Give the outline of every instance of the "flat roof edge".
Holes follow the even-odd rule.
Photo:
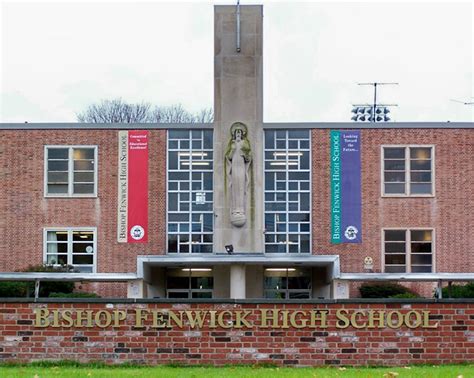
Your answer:
[[[215,123],[84,123],[66,122],[64,123],[0,123],[0,130],[87,130],[152,130],[187,129],[212,129]],[[470,129],[474,128],[474,122],[392,122],[380,123],[346,122],[275,122],[265,123],[262,124],[264,129]]]
[[[359,122],[306,122],[280,123],[276,122],[274,123],[263,123],[264,129],[346,129],[372,129],[376,130],[381,129],[469,129],[474,128],[474,122],[389,122],[381,123]]]
[[[76,123],[70,122],[72,123],[0,123],[0,130],[64,130],[143,130],[157,130],[180,129],[212,129],[215,125],[212,123]]]

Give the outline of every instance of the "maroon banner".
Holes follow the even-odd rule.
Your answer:
[[[148,241],[148,131],[128,131],[128,189],[127,240],[128,243],[144,243]]]

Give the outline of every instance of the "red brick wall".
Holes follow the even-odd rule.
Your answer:
[[[149,191],[149,216],[150,238],[148,244],[120,244],[116,242],[117,197],[117,163],[118,131],[114,130],[66,130],[0,131],[0,236],[0,271],[18,271],[32,264],[41,264],[43,257],[43,227],[88,226],[97,227],[98,247],[97,272],[136,272],[136,256],[144,254],[162,254],[166,249],[165,209],[166,199],[166,130],[150,130]],[[474,272],[474,239],[470,236],[474,226],[474,133],[471,129],[396,129],[362,130],[362,199],[363,243],[332,245],[330,239],[329,129],[314,129],[312,133],[313,171],[313,254],[340,254],[342,272],[363,272],[363,258],[370,255],[374,260],[374,271],[381,271],[381,228],[386,227],[426,227],[435,229],[435,259],[437,272]],[[432,198],[382,198],[380,191],[380,144],[435,144],[436,197]],[[98,145],[99,165],[99,183],[98,198],[72,199],[45,198],[43,190],[44,145]],[[121,284],[94,285],[94,289],[104,296],[125,296],[125,285]],[[421,285],[420,290],[429,295],[432,289]]]
[[[382,228],[408,228],[423,227],[435,229],[435,272],[474,272],[474,241],[470,230],[474,230],[474,131],[469,129],[395,129],[361,130],[362,234],[363,243],[357,244],[330,244],[330,131],[312,129],[313,179],[313,230],[312,235],[313,253],[340,255],[342,272],[363,272],[363,258],[370,255],[374,261],[374,272],[382,271],[381,260],[382,253],[381,238]],[[434,198],[382,198],[381,193],[381,147],[385,144],[426,144],[435,146],[435,187],[436,193]]]
[[[166,162],[166,130],[150,130],[149,154],[149,244],[117,244],[117,190],[118,130],[66,130],[28,131],[24,130],[12,131],[0,131],[0,177],[1,181],[0,200],[0,271],[11,272],[21,270],[32,264],[41,264],[43,259],[43,227],[61,227],[78,226],[97,227],[97,272],[136,272],[136,255],[163,254],[165,250]],[[98,198],[44,198],[44,145],[98,145]],[[99,293],[105,296],[127,296],[124,284],[96,286]],[[155,156],[163,156],[159,160]]]
[[[247,364],[270,363],[285,365],[311,366],[316,365],[405,365],[419,363],[439,364],[470,361],[474,360],[474,303],[429,303],[407,304],[395,303],[285,304],[214,304],[210,303],[194,304],[144,303],[140,304],[72,303],[39,304],[41,303],[0,303],[0,362],[26,362],[38,360],[74,360],[84,362],[100,360],[111,364],[129,362],[152,364],[169,363],[198,364]],[[328,310],[328,328],[276,329],[259,327],[235,329],[209,328],[207,323],[200,329],[190,327],[186,321],[182,328],[158,329],[152,327],[151,319],[144,322],[143,327],[135,327],[135,312],[136,308],[152,310],[213,310],[222,311],[251,310],[251,315],[246,318],[260,324],[259,310],[263,309],[310,310]],[[412,310],[420,311],[430,311],[429,320],[430,325],[438,324],[438,328],[422,328],[410,329],[404,325],[397,329],[386,328],[374,329],[336,328],[335,311],[340,308],[352,310],[371,310],[399,311],[405,314]],[[33,310],[38,307],[52,309],[127,310],[129,315],[120,327],[92,328],[35,328]]]

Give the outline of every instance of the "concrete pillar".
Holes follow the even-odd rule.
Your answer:
[[[144,280],[131,280],[133,281],[128,281],[127,294],[127,298],[144,298],[146,293],[145,294],[145,289]]]
[[[312,298],[317,299],[327,299],[331,297],[331,281],[328,275],[328,267],[324,266],[318,267],[312,267]]]
[[[263,288],[264,284],[263,279],[264,281],[264,270],[263,266],[259,265],[246,265],[246,298],[263,298],[264,296]]]
[[[144,275],[146,294],[146,298],[166,298],[166,272],[165,268],[161,267],[148,267],[145,264],[144,269]]]
[[[332,298],[335,299],[348,299],[350,294],[349,291],[349,284],[347,281],[343,281],[335,279],[332,284]]]
[[[245,265],[232,265],[230,269],[230,297],[233,299],[246,299],[246,269]]]
[[[214,250],[218,253],[224,252],[225,245],[233,244],[235,253],[262,252],[264,247],[263,232],[264,228],[263,215],[263,123],[262,35],[263,13],[263,6],[247,5],[240,7],[240,41],[241,51],[237,52],[237,40],[236,6],[215,6],[214,97],[214,207],[215,213],[214,238]],[[245,224],[240,227],[230,224],[230,189],[225,170],[225,154],[230,138],[230,128],[235,121],[246,124],[252,157],[245,207],[247,217]]]
[[[218,265],[213,267],[213,281],[214,283],[213,298],[230,298],[230,284],[229,280],[230,272],[230,266]]]

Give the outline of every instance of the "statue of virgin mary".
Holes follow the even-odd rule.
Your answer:
[[[247,217],[246,212],[246,200],[248,189],[250,183],[249,176],[249,172],[252,160],[250,143],[247,137],[247,126],[240,122],[236,122],[231,127],[230,131],[231,137],[229,141],[225,155],[226,163],[226,173],[231,195],[231,211],[230,216],[231,224],[237,227],[242,227],[246,222]]]

